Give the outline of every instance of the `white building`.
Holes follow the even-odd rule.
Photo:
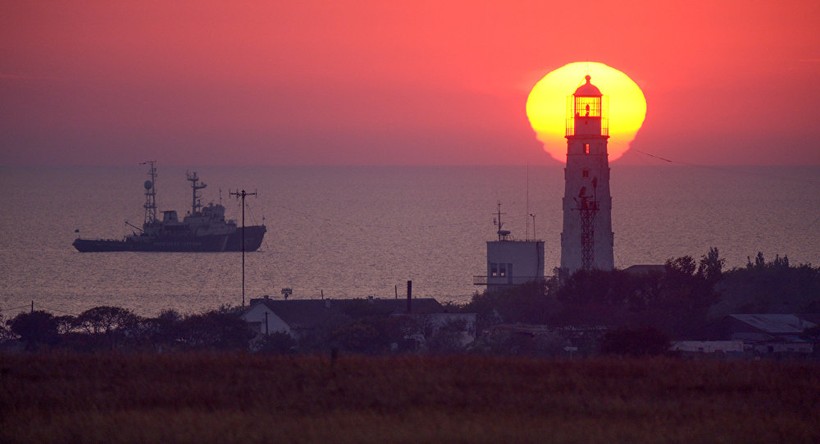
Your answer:
[[[580,269],[592,269],[611,270],[614,266],[614,237],[611,220],[611,199],[609,183],[610,170],[608,163],[608,119],[604,97],[598,88],[590,83],[591,77],[587,75],[585,84],[579,87],[568,99],[568,114],[566,123],[567,159],[565,170],[565,192],[563,200],[563,228],[561,236],[561,271],[568,275]]]
[[[544,241],[536,240],[512,240],[503,239],[487,242],[487,281],[488,289],[495,289],[505,286],[523,284],[527,282],[544,280]]]

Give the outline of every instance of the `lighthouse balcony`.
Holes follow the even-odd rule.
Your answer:
[[[592,135],[609,136],[608,119],[604,117],[594,117],[584,118],[571,117],[566,119],[565,137],[569,137],[579,135]]]

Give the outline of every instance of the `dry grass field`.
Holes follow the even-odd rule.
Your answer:
[[[474,357],[342,357],[332,363],[327,357],[268,357],[243,354],[101,355],[62,354],[0,355],[0,442],[412,442],[791,442],[820,442],[820,364],[807,362],[728,362],[663,359],[629,360],[602,359],[567,361]]]

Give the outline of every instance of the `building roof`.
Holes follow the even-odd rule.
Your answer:
[[[590,83],[591,76],[587,75],[585,77],[586,83],[575,90],[574,96],[597,97],[601,97],[602,95],[601,91],[594,85]]]
[[[341,299],[302,299],[278,300],[266,298],[251,299],[250,306],[261,303],[266,305],[268,309],[274,313],[290,326],[299,326],[306,327],[318,325],[334,317],[345,316],[352,318],[357,318],[369,316],[385,316],[408,313],[407,306],[407,299],[381,299],[377,298]],[[441,313],[445,311],[442,305],[432,298],[419,298],[411,300],[411,314],[418,314]]]
[[[792,314],[731,314],[729,317],[753,327],[763,332],[771,334],[801,334],[805,329],[816,326],[816,324],[802,319],[796,315]]]

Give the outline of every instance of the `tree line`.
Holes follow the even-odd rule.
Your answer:
[[[350,304],[347,311],[308,328],[300,328],[295,337],[281,331],[263,335],[240,317],[243,308],[226,306],[199,314],[182,315],[172,310],[165,311],[156,317],[142,317],[125,308],[110,306],[95,307],[75,316],[56,316],[48,312],[39,310],[21,313],[3,323],[0,315],[0,343],[13,344],[19,342],[26,351],[51,350],[64,350],[91,352],[116,350],[121,351],[163,352],[246,350],[274,354],[303,353],[322,353],[332,350],[373,355],[401,352],[427,352],[436,353],[453,352],[461,349],[465,322],[455,321],[435,326],[423,318],[406,315],[395,316],[390,314],[373,312],[366,300],[359,304]]]
[[[125,308],[109,306],[101,306],[87,310],[76,316],[69,315],[57,316],[45,311],[37,310],[19,314],[0,327],[0,334],[7,339],[18,338],[26,350],[33,351],[44,348],[60,348],[78,351],[91,351],[124,349],[135,350],[202,350],[229,349],[247,347],[247,343],[255,335],[249,329],[247,323],[240,319],[236,308],[224,307],[203,313],[184,316],[173,310],[164,311],[157,317],[142,317]]]
[[[820,313],[820,268],[806,264],[791,266],[787,257],[766,261],[761,253],[749,259],[746,266],[727,270],[717,248],[712,248],[698,259],[689,256],[667,259],[662,270],[650,270],[639,274],[617,269],[609,271],[595,270],[578,272],[560,282],[557,277],[503,290],[475,294],[464,310],[478,313],[480,326],[485,327],[499,322],[555,325],[599,325],[614,328],[654,328],[673,338],[698,339],[708,333],[710,324],[726,315],[736,313]]]

